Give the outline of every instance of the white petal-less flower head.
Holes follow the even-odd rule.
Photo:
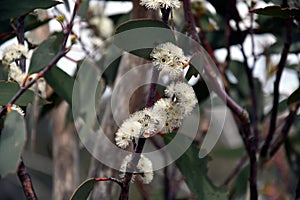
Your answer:
[[[21,109],[18,105],[13,104],[11,107],[11,110],[17,111],[21,116],[24,116],[25,114],[23,110],[22,111],[22,107]]]
[[[144,6],[148,9],[152,9],[156,10],[156,9],[160,8],[160,0],[141,0],[140,3],[140,5]]]
[[[139,138],[142,130],[142,125],[131,117],[130,118],[124,121],[121,126],[118,130],[115,137],[116,145],[123,149],[124,149],[129,146],[129,145],[134,138]]]
[[[189,115],[194,108],[197,103],[197,99],[193,89],[190,85],[184,82],[177,82],[177,83],[169,85],[165,91],[166,95],[170,98],[175,98],[175,100],[179,105],[183,107],[184,111],[184,115]]]
[[[116,133],[115,138],[116,145],[121,148],[124,149],[128,147],[132,140],[133,139],[132,136],[129,135],[124,132],[121,132],[123,131],[119,129]]]
[[[160,44],[154,48],[150,54],[150,56],[152,59],[154,64],[158,66],[158,68],[168,74],[172,79],[176,79],[178,77],[183,76],[184,71],[183,70],[185,66],[186,66],[188,62],[186,57],[185,57],[182,49],[170,42]]]
[[[153,168],[151,160],[150,160],[146,157],[143,155],[141,155],[138,163],[134,172],[132,179],[133,182],[137,175],[139,175],[144,184],[149,184],[153,179]],[[130,154],[131,155],[127,155],[123,160],[120,169],[120,177],[123,178],[124,178],[126,171],[128,163],[131,161],[132,155]]]
[[[13,44],[7,47],[3,50],[3,57],[2,59],[4,63],[8,65],[12,62],[19,59],[24,58],[28,58],[28,48],[25,46],[21,44]]]
[[[144,6],[149,9],[156,9],[154,10],[161,8],[165,8],[165,9],[169,8],[173,9],[172,8],[176,9],[180,7],[180,1],[178,0],[141,0],[140,3],[140,5]]]
[[[167,98],[162,98],[155,103],[153,107],[154,113],[163,115],[165,118],[163,122],[164,123],[162,129],[158,131],[165,133],[168,133],[181,126],[181,122],[184,117],[184,109],[181,105],[174,102],[171,99]]]
[[[133,114],[132,115],[130,119],[133,120],[134,120],[140,123],[142,128],[141,131],[141,132],[144,137],[148,137],[157,132],[161,129],[161,121],[163,120],[163,116],[156,115],[153,111],[153,109],[151,108],[146,108]]]
[[[26,74],[22,72],[22,71],[19,66],[18,67],[15,63],[11,63],[9,66],[8,80],[16,81],[19,85],[22,85],[25,78],[26,78]]]

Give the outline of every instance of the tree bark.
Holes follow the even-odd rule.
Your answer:
[[[77,186],[79,181],[79,170],[78,165],[79,161],[78,150],[79,148],[77,139],[77,135],[75,126],[73,122],[66,124],[66,115],[68,111],[69,106],[66,102],[62,102],[56,110],[54,110],[54,118],[53,143],[53,163],[54,161],[53,186],[54,191],[53,194],[53,200],[68,200]]]

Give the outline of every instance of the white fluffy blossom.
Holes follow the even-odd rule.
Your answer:
[[[180,1],[178,0],[141,0],[140,3],[140,5],[144,6],[149,9],[153,9],[166,8],[166,9],[168,8],[172,8],[176,9],[180,7]]]
[[[18,67],[15,63],[11,63],[9,66],[9,68],[8,79],[11,80],[16,81],[20,86],[22,85],[24,80],[26,77],[26,73],[23,73],[19,66]]]
[[[2,60],[5,64],[9,65],[12,62],[18,60],[22,58],[28,58],[28,48],[25,46],[21,44],[13,44],[9,46],[5,48],[4,48],[3,52],[3,56]]]
[[[158,115],[163,115],[166,117],[164,121],[164,125],[160,131],[160,132],[164,133],[168,133],[181,126],[181,122],[184,117],[184,108],[180,105],[174,102],[171,101],[173,100],[166,98],[162,98],[155,103],[153,107],[154,113],[156,113]]]
[[[26,115],[25,114],[23,110],[22,111],[22,107],[21,109],[18,105],[13,104],[11,107],[11,110],[13,110],[17,112],[22,116]]]
[[[140,136],[142,127],[141,123],[140,123],[136,121],[131,118],[130,118],[126,120],[125,120],[121,126],[118,130],[115,137],[116,145],[124,149],[129,146],[130,142],[135,138],[137,138]]]
[[[178,77],[182,77],[184,72],[183,70],[185,66],[186,66],[188,62],[186,57],[185,57],[183,52],[182,49],[170,42],[166,42],[168,43],[163,43],[155,47],[152,51],[150,55],[152,59],[154,64],[158,66],[159,69],[167,73],[172,79],[176,79]]]
[[[133,182],[137,175],[139,175],[144,184],[149,184],[153,179],[153,168],[151,160],[150,160],[146,157],[143,155],[141,155],[138,163],[133,173],[134,173],[132,180]],[[121,178],[125,178],[124,177],[127,170],[127,166],[130,161],[131,161],[132,157],[131,153],[130,155],[127,155],[123,160],[120,169],[121,174],[120,175]]]
[[[98,32],[102,37],[107,38],[111,36],[114,30],[114,27],[113,22],[110,18],[101,16],[103,17],[96,16],[96,17],[91,18],[90,23],[91,24],[95,26]]]
[[[27,74],[22,72],[20,68],[14,63],[11,63],[9,66],[9,71],[8,78],[10,81],[14,81],[18,83],[20,86],[24,86],[25,85],[29,82],[34,79],[38,76],[38,74],[34,74],[30,75],[26,80]],[[46,98],[46,82],[44,78],[42,77],[38,79],[36,83],[29,88],[30,90],[35,91],[37,90],[38,94],[43,98]]]
[[[165,91],[166,95],[171,98],[176,98],[173,100],[177,101],[180,106],[184,108],[184,115],[189,115],[192,111],[197,103],[197,101],[196,96],[192,87],[188,84],[184,82],[177,82],[177,83],[169,85]]]

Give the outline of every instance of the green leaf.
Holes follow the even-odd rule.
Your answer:
[[[78,16],[80,16],[82,20],[86,20],[87,18],[87,13],[89,6],[89,2],[91,1],[87,0],[83,0],[80,4],[80,6],[78,12]]]
[[[114,42],[117,46],[126,51],[143,58],[150,60],[150,54],[153,48],[159,44],[167,42],[177,43],[174,35],[170,28],[167,25],[160,21],[151,19],[134,19],[136,20],[131,20],[124,23],[118,26],[115,33],[114,38]]]
[[[1,13],[0,17],[0,21],[12,18],[20,17],[18,16],[24,15],[38,8],[45,9],[52,7],[58,4],[60,4],[60,2],[51,0],[21,0],[23,1],[15,0],[2,0],[1,2],[0,13]]]
[[[295,137],[293,138],[289,138],[286,140],[285,141],[285,146],[284,144],[286,154],[289,164],[289,165],[295,174],[298,175],[300,174],[300,159],[299,142],[299,137]]]
[[[12,82],[0,81],[0,105],[6,105],[12,98],[20,89],[20,87],[18,83]],[[14,104],[21,106],[27,106],[28,103],[32,103],[35,95],[33,91],[29,90],[26,90]],[[40,102],[41,104],[45,104],[46,102],[44,99],[40,98]]]
[[[1,26],[0,33],[1,37],[0,38],[0,44],[1,44],[15,36],[14,30],[11,25],[11,23],[9,19],[2,21],[0,21],[0,28]],[[25,23],[24,21],[25,27],[25,32],[29,31],[47,23],[51,20],[49,19],[47,19],[43,21],[39,21],[38,18],[38,16],[33,14],[30,14],[25,17]],[[14,23],[15,27],[17,23],[15,21]]]
[[[300,18],[300,9],[296,8],[280,8],[282,7],[278,5],[274,5],[272,6],[268,6],[264,8],[255,9],[250,12],[253,12],[262,15],[273,16],[271,17],[288,18],[294,18],[294,17],[299,20]]]
[[[72,103],[72,95],[73,87],[75,80],[70,76],[58,67],[54,67],[48,72],[44,76],[47,82],[54,90],[58,95],[69,103],[70,106]]]
[[[101,70],[103,71],[103,75],[102,75],[105,80],[107,84],[112,84],[114,81],[116,77],[121,59],[122,57],[122,50],[114,45],[109,45],[109,47],[107,48],[105,53],[99,61],[98,63],[97,61],[98,66],[101,66]]]
[[[0,136],[0,175],[3,176],[9,173],[12,173],[17,172],[16,171],[22,151],[25,144],[26,138],[26,131],[24,119],[17,111],[12,110],[8,115],[5,120],[4,125],[4,127]]]
[[[247,188],[249,176],[249,165],[248,165],[242,169],[238,174],[234,181],[232,186],[230,190],[229,199],[245,199],[245,197],[247,193]]]
[[[90,193],[93,189],[95,184],[97,181],[96,179],[92,178],[86,180],[81,184],[79,186],[72,195],[73,196],[69,199],[72,200],[86,200],[88,197]]]
[[[32,56],[31,62],[30,64],[28,73],[30,74],[39,72],[41,70],[50,63],[50,62],[55,56],[58,52],[60,48],[63,41],[64,37],[63,33],[57,33],[51,36],[38,47],[35,51]]]
[[[294,91],[288,98],[287,100],[287,104],[289,105],[293,103],[298,102],[300,99],[300,87]]]
[[[221,200],[226,199],[226,189],[222,187],[216,187],[210,180],[207,176],[207,165],[210,158],[206,157],[201,159],[199,157],[199,150],[193,142],[190,146],[180,158],[175,161],[176,164],[179,169],[184,177],[187,184],[190,189],[197,199]],[[175,133],[165,134],[164,139],[166,143],[170,143],[175,136]],[[179,134],[175,137],[180,137],[180,141],[185,144],[189,139],[185,136]],[[183,147],[180,145],[176,145],[178,146],[172,148],[176,148],[175,152],[181,149]],[[170,152],[172,155],[172,150]]]

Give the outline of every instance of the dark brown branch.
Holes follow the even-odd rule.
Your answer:
[[[244,141],[245,145],[250,161],[250,175],[249,179],[250,185],[250,200],[257,200],[258,196],[257,187],[257,168],[256,153],[256,149],[254,145],[253,135],[251,130],[249,116],[248,112],[246,111],[235,102],[226,92],[219,84],[217,81],[217,75],[214,71],[208,58],[204,56],[204,60],[207,64],[203,66],[208,77],[212,84],[215,91],[218,95],[227,105],[235,115],[238,119],[238,121],[242,130],[242,137]],[[184,5],[185,19],[190,26],[186,29],[191,32],[192,37],[196,37],[195,41],[199,41],[198,35],[195,35],[196,32],[194,24],[188,22],[193,22],[193,18],[189,4],[189,0],[184,0]],[[232,17],[237,20],[235,21],[239,21],[237,15]],[[205,55],[202,49],[199,49],[201,54]]]
[[[24,22],[26,15],[23,15],[18,18],[18,22],[16,31],[17,39],[18,39],[18,43],[24,45],[25,37],[25,26]],[[22,72],[26,72],[26,59],[22,59],[18,62],[20,62],[20,67],[22,71]]]
[[[243,58],[243,63],[245,68],[244,68],[246,73],[249,87],[252,106],[252,122],[254,137],[254,142],[255,148],[257,151],[259,140],[259,136],[258,138],[259,133],[258,128],[258,117],[257,108],[258,110],[257,103],[257,99],[254,82],[253,72],[253,68],[251,69],[248,63],[248,59],[245,53],[244,47],[242,41],[242,32],[240,28],[239,23],[238,21],[234,21],[236,22],[236,27],[239,34],[240,40],[240,48]]]
[[[17,172],[18,177],[22,185],[23,190],[26,198],[28,200],[37,200],[37,197],[34,190],[30,176],[27,171],[27,170],[24,164],[22,158],[21,160],[18,167]]]
[[[192,12],[191,7],[190,0],[183,0],[183,6],[185,19],[187,28],[187,32],[191,35],[192,39],[193,39],[199,43],[200,45],[200,40],[198,34],[196,30],[195,23]]]
[[[269,130],[266,138],[260,153],[261,158],[266,158],[271,143],[276,129],[276,123],[278,110],[279,96],[279,86],[284,67],[286,62],[289,51],[289,50],[291,43],[291,19],[287,19],[285,27],[286,27],[286,39],[283,50],[282,51],[280,60],[278,66],[278,70],[276,74],[276,78],[274,84],[273,101],[273,105],[271,114]],[[286,3],[282,3],[287,6],[286,0],[284,0],[285,2]]]

